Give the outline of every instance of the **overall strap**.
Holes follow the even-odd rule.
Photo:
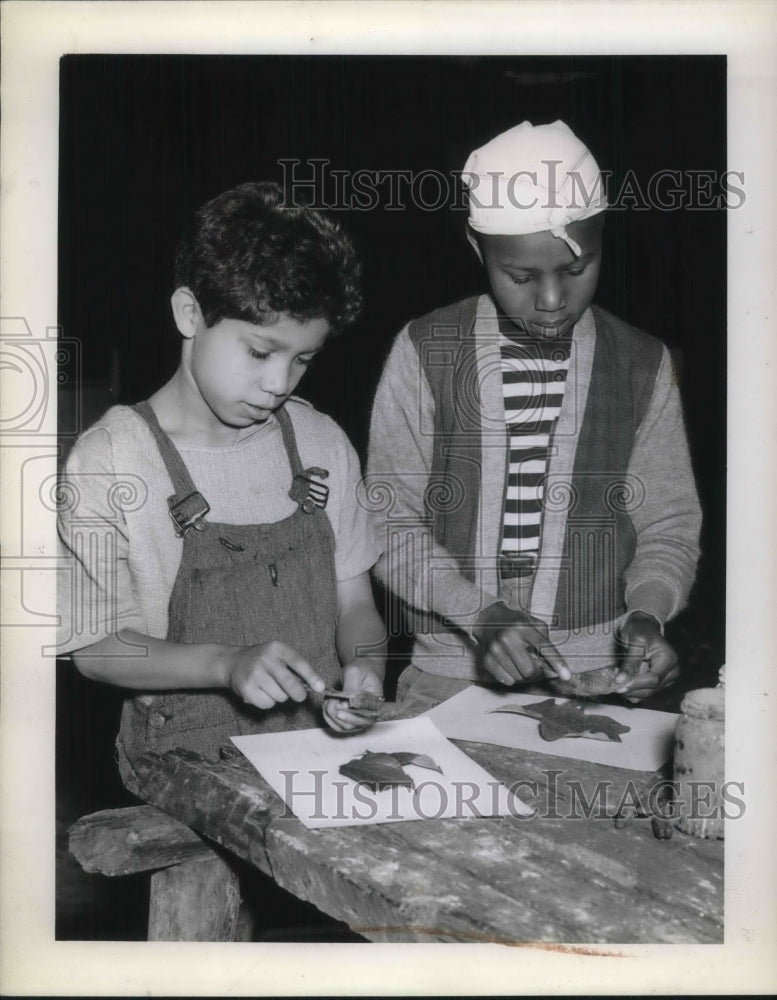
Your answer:
[[[303,467],[296,443],[296,437],[291,420],[284,405],[274,412],[277,419],[281,430],[284,444],[291,467],[293,477],[304,473]]]
[[[143,401],[132,407],[147,424],[157,443],[160,453],[173,484],[175,492],[168,500],[168,508],[175,527],[176,534],[182,537],[191,526],[202,531],[205,527],[204,516],[209,512],[210,508],[206,500],[197,490],[186,466],[180,454],[170,438],[162,428],[152,408],[147,401]]]
[[[328,476],[328,470],[316,467],[304,469],[297,447],[296,438],[291,419],[284,405],[275,412],[281,431],[284,444],[292,471],[292,486],[288,495],[307,513],[312,513],[316,508],[325,509],[328,500],[329,488],[311,477],[316,476],[325,480]]]

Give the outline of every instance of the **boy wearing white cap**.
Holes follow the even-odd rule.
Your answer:
[[[474,682],[513,684],[544,681],[560,694],[599,695],[616,691],[635,702],[672,683],[678,676],[677,657],[663,636],[663,626],[685,603],[697,562],[700,513],[669,351],[658,341],[591,304],[598,281],[605,195],[595,158],[562,121],[547,125],[521,123],[472,153],[463,172],[469,192],[469,238],[487,272],[491,292],[433,312],[409,324],[397,337],[378,388],[372,418],[367,493],[385,534],[385,554],[376,568],[379,576],[406,604],[416,636],[412,662],[400,678],[398,696],[405,706],[423,710]]]

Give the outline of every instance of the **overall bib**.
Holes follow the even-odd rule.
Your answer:
[[[184,536],[182,558],[170,599],[167,639],[179,643],[217,643],[247,646],[279,640],[294,649],[314,667],[330,687],[342,677],[335,642],[337,608],[333,529],[324,508],[328,490],[309,475],[327,476],[325,469],[303,470],[291,421],[283,407],[276,412],[294,481],[289,495],[299,503],[294,513],[277,523],[236,525],[206,521],[207,501],[199,494],[177,449],[159,424],[148,402],[134,407],[153,432],[176,492],[168,501],[172,518],[171,529]],[[146,750],[164,752],[178,747],[195,751],[212,761],[218,759],[219,748],[234,735],[318,727],[320,707],[289,700],[266,711],[248,705],[230,691],[192,690],[139,695],[125,700],[117,744],[119,768],[127,789],[143,797],[132,761]]]

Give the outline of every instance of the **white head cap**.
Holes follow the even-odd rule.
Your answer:
[[[463,172],[463,180],[469,189],[469,225],[476,232],[486,234],[519,235],[547,231],[566,242],[577,257],[581,248],[566,232],[566,225],[601,213],[607,206],[603,180],[593,155],[564,122],[558,120],[550,124],[534,126],[526,121],[506,131],[470,154]]]

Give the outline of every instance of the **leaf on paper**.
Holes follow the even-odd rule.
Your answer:
[[[554,699],[547,700],[526,705],[509,705],[495,709],[489,714],[500,713],[509,713],[523,715],[540,721],[539,735],[546,741],[554,741],[567,737],[585,737],[609,741],[621,742],[621,735],[630,731],[630,727],[621,724],[608,716],[585,714],[583,704],[572,700],[557,705]]]
[[[397,761],[401,765],[413,765],[443,773],[441,768],[437,764],[430,756],[422,754],[417,754],[405,752],[400,752],[391,754]]]
[[[367,751],[362,757],[355,758],[339,767],[340,773],[377,791],[394,786],[414,787],[411,779],[404,771],[393,755],[386,753],[375,753]]]
[[[432,758],[426,755],[406,752],[391,753],[366,751],[361,757],[354,758],[339,767],[339,773],[369,787],[375,792],[394,786],[414,788],[413,782],[403,769],[403,765],[413,764],[421,767],[425,767],[442,773],[441,769]]]

